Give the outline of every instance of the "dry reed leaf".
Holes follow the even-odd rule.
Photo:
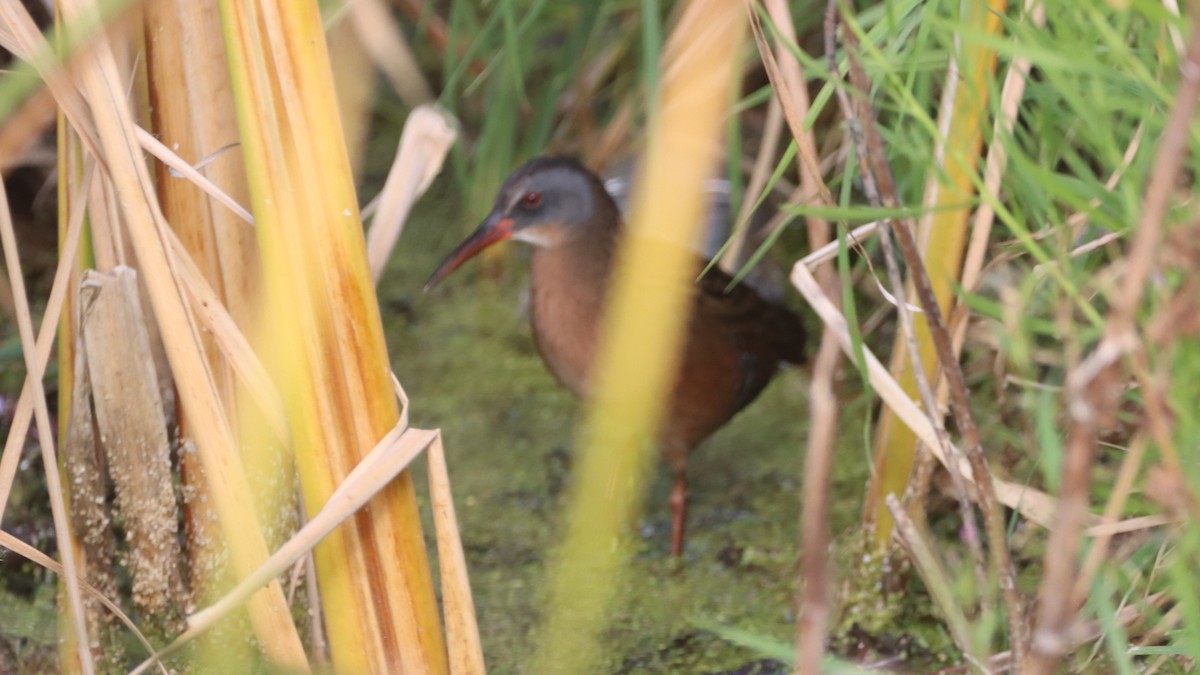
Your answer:
[[[376,65],[384,74],[393,88],[407,106],[414,107],[432,102],[434,96],[403,34],[392,15],[390,8],[381,0],[355,0],[349,8],[349,18],[363,46]]]
[[[240,576],[246,574],[269,556],[254,510],[251,492],[209,372],[199,331],[186,310],[182,294],[174,279],[170,252],[164,248],[162,234],[166,227],[136,136],[135,128],[110,44],[103,38],[95,40],[90,60],[79,64],[76,73],[88,99],[99,141],[108,162],[113,188],[141,271],[145,280],[186,414],[193,423],[194,438],[212,490],[212,497],[230,550],[233,567]],[[278,583],[270,585],[250,602],[250,615],[257,635],[270,659],[279,665],[303,670],[308,662]],[[68,25],[97,23],[96,8],[79,0],[66,0],[60,6]]]
[[[195,167],[185,161],[143,128],[139,126],[136,130],[139,142],[144,149],[218,202],[225,206],[233,213],[248,224],[253,226],[254,222],[252,214],[231,196],[206,177]]]
[[[103,155],[99,151],[99,143],[85,102],[67,72],[56,59],[54,50],[45,39],[26,9],[18,2],[0,2],[0,46],[9,51],[18,58],[31,64],[41,77],[52,94],[59,108],[78,132],[81,140],[97,160],[103,164]]]
[[[449,112],[436,105],[421,105],[414,109],[406,120],[394,161],[378,200],[378,207],[366,240],[368,258],[373,281],[378,282],[415,201],[424,193],[441,170],[445,158],[456,138],[457,123]]]
[[[264,584],[270,582],[286,571],[381,491],[423,451],[440,439],[440,431],[406,428],[398,425],[377,444],[339,486],[321,510],[259,568],[244,578],[220,600],[188,617],[188,629],[171,643],[131,671],[131,675],[136,675],[193,640],[241,605]]]
[[[1108,538],[1115,535],[1128,533],[1151,528],[1175,524],[1179,522],[1177,519],[1163,515],[1151,515],[1149,516],[1134,517],[1123,520],[1102,522],[1092,525],[1085,530],[1085,535],[1089,537],[1102,538]]]
[[[809,268],[814,270],[823,263],[833,260],[838,255],[839,241],[833,241],[815,250],[814,250],[798,261]],[[858,226],[847,234],[848,245],[852,247],[858,246],[868,238],[876,233],[881,223],[874,221]]]
[[[191,311],[213,340],[225,360],[258,407],[275,438],[285,444],[291,439],[282,398],[267,371],[228,311],[197,267],[173,231],[168,231],[171,246],[176,251],[176,271],[189,300]]]
[[[74,554],[70,525],[56,459],[55,443],[42,380],[44,373],[36,353],[37,344],[32,327],[32,320],[23,278],[6,190],[0,180],[0,240],[3,244],[5,265],[16,302],[17,320],[27,378],[31,391],[45,478],[52,514],[56,539],[66,576],[66,588],[70,606],[71,622],[80,669],[87,675],[96,671],[88,646],[90,642],[87,629],[77,566]]]
[[[937,441],[932,424],[922,411],[903,390],[874,354],[864,346],[869,381],[886,405],[931,451],[948,470],[959,472],[968,482],[974,482],[970,465],[960,452],[953,452],[954,462],[946,457]],[[849,358],[856,358],[844,316],[824,294],[806,265],[798,263],[793,267],[791,281],[828,328],[832,329]],[[1018,511],[1027,519],[1046,528],[1052,524],[1058,502],[1054,498],[1030,487],[993,478],[998,500],[1005,505]]]
[[[485,675],[486,669],[466,563],[454,507],[444,449],[439,435],[430,443],[427,460],[431,506],[436,533],[442,592],[442,600],[451,675]]]
[[[39,137],[56,119],[57,107],[52,95],[46,88],[42,87],[23,103],[19,109],[8,116],[0,127],[0,171],[6,171],[25,162],[27,153],[35,146]]]
[[[117,267],[109,274],[89,272],[84,275],[81,294],[81,327],[85,344],[96,419],[103,443],[108,471],[112,477],[128,543],[134,606],[152,621],[170,630],[182,607],[182,583],[178,566],[182,557],[178,539],[177,510],[172,485],[169,438],[153,360],[145,358],[150,351],[150,338],[139,298],[136,273],[129,267]]]
[[[85,210],[79,206],[82,202],[82,195],[87,192],[95,174],[95,161],[86,160],[81,179],[75,189],[72,198],[73,207],[60,246],[60,258],[39,329],[35,350],[35,361],[43,372],[48,365],[55,333],[68,292],[68,287],[72,274],[72,268],[77,257]],[[2,522],[9,495],[19,463],[21,452],[33,413],[33,395],[29,374],[27,374],[13,417],[0,462],[0,522]]]

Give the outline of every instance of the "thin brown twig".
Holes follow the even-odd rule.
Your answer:
[[[1045,571],[1039,591],[1040,615],[1026,669],[1030,673],[1050,673],[1070,645],[1065,641],[1076,615],[1072,592],[1083,535],[1083,514],[1087,511],[1090,472],[1101,427],[1116,413],[1123,389],[1120,374],[1123,357],[1137,348],[1135,317],[1156,259],[1169,199],[1189,146],[1189,130],[1200,96],[1200,22],[1193,18],[1187,53],[1180,65],[1181,81],[1160,140],[1131,247],[1127,255],[1123,282],[1110,306],[1103,339],[1068,377],[1068,410],[1071,421],[1066,449],[1058,522],[1051,533],[1044,562]]]
[[[947,379],[952,413],[964,441],[963,448],[976,480],[978,503],[984,515],[985,528],[990,542],[990,564],[1002,590],[1014,658],[1022,663],[1028,642],[1029,628],[1022,601],[1016,587],[1016,579],[1010,552],[1007,547],[1004,515],[996,498],[990,472],[970,405],[964,375],[956,357],[942,313],[931,289],[929,278],[912,233],[912,223],[905,221],[893,221],[879,232],[885,255],[891,247],[885,236],[888,229],[895,232],[917,297],[923,310],[940,365]],[[857,131],[861,140],[864,185],[868,191],[877,190],[875,197],[883,207],[893,208],[899,205],[882,138],[875,125],[873,113],[869,109],[857,119],[861,126]],[[857,37],[843,18],[844,33],[851,83],[861,96],[866,96],[870,89],[870,82],[856,57]],[[848,117],[853,114],[848,95],[838,86],[839,98]],[[838,0],[829,0],[827,15],[827,44],[833,40],[828,27],[830,14],[836,11]],[[920,386],[922,372],[919,361],[914,358],[912,366]],[[906,308],[898,303],[903,321]],[[945,442],[944,434],[939,433],[939,441]],[[889,277],[894,264],[892,260],[889,264]],[[964,518],[965,526],[974,519]],[[929,410],[930,416],[936,415],[936,410]]]
[[[810,385],[810,417],[812,422],[807,441],[801,518],[803,565],[797,624],[795,669],[797,673],[821,673],[830,613],[828,558],[828,502],[834,444],[836,440],[839,412],[834,382],[841,360],[840,346],[835,334],[827,326],[823,331]],[[797,39],[787,3],[780,0],[765,0],[765,6],[779,33],[774,53],[768,48],[754,3],[746,2],[746,11],[764,64],[777,96],[773,103],[781,109],[798,147],[799,192],[815,195],[815,200],[832,205],[832,195],[820,172],[815,136],[802,125],[810,107],[802,65],[788,51],[785,41],[795,44]],[[830,224],[823,219],[810,217],[807,222],[811,250],[819,250],[830,241]],[[818,265],[815,274],[824,292],[831,298],[840,298],[840,282],[831,264]]]
[[[835,205],[831,192],[823,178],[814,132],[804,127],[803,120],[808,117],[811,106],[803,67],[788,49],[787,45],[798,46],[798,38],[786,0],[765,0],[765,6],[778,32],[775,54],[778,80],[775,86],[782,86],[779,101],[786,95],[790,100],[785,117],[797,145],[799,188],[803,193],[814,195],[817,201],[831,207]],[[823,218],[810,215],[805,219],[809,236],[810,250],[817,250],[829,243],[831,238],[831,224]],[[814,271],[825,292],[838,295],[837,278],[831,265],[823,265]]]
[[[828,560],[828,502],[833,450],[836,437],[839,408],[833,381],[840,363],[840,344],[825,328],[814,367],[810,387],[810,414],[811,424],[807,442],[802,507],[803,582],[797,627],[795,673],[816,674],[821,672],[830,612]]]
[[[1119,469],[1112,493],[1107,503],[1103,516],[1105,524],[1117,521],[1133,488],[1133,483],[1140,470],[1147,444],[1146,439],[1142,434],[1133,439]],[[1081,607],[1085,601],[1095,576],[1108,553],[1113,533],[1106,532],[1096,536],[1074,585],[1073,602],[1076,608]]]

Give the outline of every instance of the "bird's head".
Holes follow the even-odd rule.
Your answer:
[[[425,285],[425,291],[430,290],[464,263],[486,248],[498,242],[510,239],[525,242],[537,247],[552,248],[575,240],[586,231],[607,227],[616,227],[620,219],[616,206],[597,176],[574,159],[560,157],[546,157],[532,160],[515,171],[505,182],[499,191],[492,209],[480,226],[439,265]]]

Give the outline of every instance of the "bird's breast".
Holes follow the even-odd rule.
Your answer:
[[[531,255],[531,320],[537,347],[548,368],[561,384],[577,395],[586,393],[596,347],[607,280],[606,270],[591,269],[588,261],[579,261],[567,251],[556,249],[535,249]]]

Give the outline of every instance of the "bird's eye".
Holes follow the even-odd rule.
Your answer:
[[[522,204],[527,207],[536,207],[541,204],[542,198],[541,193],[534,191],[529,191],[522,198]]]

